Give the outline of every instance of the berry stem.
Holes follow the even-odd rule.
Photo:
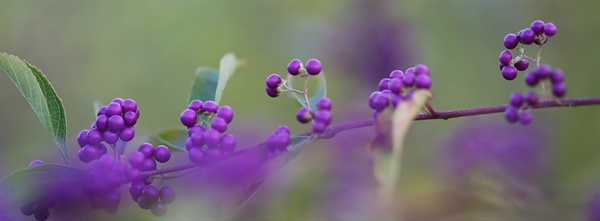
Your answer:
[[[306,104],[307,109],[311,110],[309,100],[307,95],[308,93],[308,86],[309,76],[307,75],[305,79],[304,86],[303,94],[304,98],[305,106]]]
[[[427,102],[426,107],[428,111],[431,116],[436,116],[437,114],[437,113],[433,108],[429,102],[428,104]]]

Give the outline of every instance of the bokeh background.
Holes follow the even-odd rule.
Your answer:
[[[373,118],[367,104],[369,94],[377,88],[377,82],[395,69],[405,69],[419,63],[428,64],[433,80],[434,108],[446,110],[507,103],[509,93],[529,91],[520,74],[517,80],[509,82],[502,79],[498,66],[497,56],[503,49],[502,40],[507,33],[515,33],[537,19],[555,23],[559,31],[544,47],[542,61],[565,71],[569,97],[600,96],[600,3],[592,1],[347,1],[41,1],[0,1],[0,51],[16,55],[39,67],[52,83],[63,102],[67,113],[69,150],[74,162],[77,148],[75,138],[79,130],[89,127],[94,118],[92,101],[107,103],[115,97],[135,98],[142,113],[136,128],[138,143],[161,129],[181,126],[177,118],[186,105],[187,95],[195,69],[199,66],[216,66],[225,53],[232,52],[250,62],[230,80],[221,103],[234,107],[236,117],[230,128],[242,139],[240,146],[248,146],[265,139],[280,124],[290,125],[293,134],[309,130],[307,126],[299,124],[293,119],[298,106],[287,96],[272,100],[264,93],[264,80],[271,73],[285,74],[286,66],[291,59],[319,58],[322,62],[328,81],[328,95],[334,102],[334,124]],[[438,220],[542,219],[569,220],[585,220],[593,193],[600,190],[600,106],[534,110],[534,124],[526,127],[506,123],[502,114],[415,123],[408,135],[403,163],[403,205],[399,205],[405,219]],[[307,219],[364,219],[374,215],[364,203],[374,185],[366,149],[374,134],[372,127],[342,133],[334,139],[318,141],[273,175],[235,216],[239,218],[292,220]],[[38,158],[46,162],[61,162],[59,153],[25,100],[6,75],[2,74],[0,81],[0,175],[4,176]],[[185,217],[203,217],[200,203],[175,208],[164,220]],[[127,201],[130,211],[117,214],[114,218],[153,218]],[[531,45],[525,52],[532,55],[537,50]]]

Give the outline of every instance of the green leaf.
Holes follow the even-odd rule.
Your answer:
[[[316,102],[317,103],[319,99],[326,97],[327,87],[325,75],[324,73],[320,73],[320,74],[313,78],[317,80],[316,88],[313,90],[315,91],[312,96],[309,96],[308,98],[310,106],[313,110],[316,106]],[[304,101],[304,97],[296,93],[292,93],[298,102],[298,103],[304,107],[306,107],[306,105]],[[310,87],[308,91],[310,95],[311,93]]]
[[[185,143],[188,137],[187,131],[183,129],[175,128],[171,129],[168,129],[160,132],[150,137],[149,142],[153,144],[159,145],[163,145],[167,147],[172,151],[186,151],[185,147]]]
[[[226,85],[228,81],[234,73],[236,68],[240,63],[233,53],[228,53],[220,60],[220,66],[218,71],[212,68],[206,67],[202,67],[198,68],[188,98],[188,103],[196,99],[204,101],[212,100],[219,104]]]
[[[36,194],[33,192],[39,189],[35,186],[49,181],[63,179],[70,179],[79,177],[87,172],[64,165],[60,164],[45,163],[37,166],[18,170],[8,175],[0,181],[0,185],[9,193],[17,199],[26,199]]]
[[[38,68],[24,61],[20,60],[18,57],[4,53],[0,53],[0,66],[14,83],[26,99],[38,117],[43,126],[54,141],[58,145],[66,164],[68,161],[68,157],[65,144],[66,138],[66,118],[62,100],[59,98],[51,84]]]

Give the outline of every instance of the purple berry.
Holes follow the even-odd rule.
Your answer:
[[[79,146],[82,147],[86,145],[87,143],[87,138],[88,130],[83,130],[78,134],[77,141]]]
[[[204,101],[202,108],[203,112],[206,112],[214,114],[217,113],[219,107],[218,106],[214,101],[206,101],[205,103]]]
[[[306,71],[311,75],[318,75],[322,70],[322,66],[320,61],[316,59],[311,59],[307,61],[306,66]]]
[[[100,144],[98,143],[102,142],[103,138],[102,132],[99,130],[94,128],[94,129],[89,130],[88,134],[87,132],[86,140],[88,144],[95,145]]]
[[[533,43],[535,39],[535,35],[534,31],[529,28],[523,30],[522,31],[519,37],[522,44],[528,45]]]
[[[206,151],[206,160],[210,162],[216,162],[220,160],[222,156],[222,152],[220,149],[216,148],[208,148]]]
[[[48,209],[47,209],[34,213],[34,218],[38,221],[44,221],[48,219],[50,215],[50,213]]]
[[[524,98],[522,94],[520,93],[515,93],[517,92],[513,93],[512,93],[510,97],[510,102],[511,106],[516,107],[514,108],[519,108],[523,105],[524,101]]]
[[[505,65],[501,63],[499,63],[499,67],[501,71],[503,69]]]
[[[201,112],[201,110],[203,103],[202,101],[196,99],[196,100],[191,101],[188,106],[188,109],[190,109],[196,112]]]
[[[121,196],[120,193],[115,190],[113,190],[106,194],[105,199],[105,203],[107,203],[109,205],[115,205],[119,204],[121,200]]]
[[[126,171],[127,175],[127,179],[130,181],[136,181],[141,179],[142,177],[141,171],[138,169],[130,169]]]
[[[547,64],[543,64],[538,67],[536,72],[535,72],[537,80],[538,79],[543,79],[548,78],[551,76],[552,72],[552,68]]]
[[[148,185],[143,189],[141,197],[145,200],[144,201],[153,203],[158,201],[160,196],[160,192],[156,187],[152,185]]]
[[[554,95],[555,96],[560,98],[565,96],[567,90],[566,85],[564,82],[558,82],[560,83],[553,84],[552,91]]]
[[[222,151],[227,153],[232,152],[235,150],[237,142],[236,141],[235,137],[231,134],[225,134],[221,139],[221,149]]]
[[[104,115],[106,114],[107,106],[103,106],[99,108],[97,114],[97,116]]]
[[[430,89],[432,84],[429,75],[425,75],[424,74],[416,76],[415,81],[416,87],[420,89]]]
[[[266,87],[266,91],[267,95],[273,98],[278,97],[280,93],[280,91],[278,90],[272,89],[268,87]]]
[[[325,132],[325,131],[327,127],[327,126],[324,122],[320,122],[318,121],[313,124],[312,128],[315,133],[321,133]]]
[[[90,145],[88,144],[79,150],[78,155],[79,158],[82,162],[87,163],[91,162],[92,161],[98,157],[99,153],[98,149],[96,146]]]
[[[139,118],[140,117],[140,113],[139,109],[135,111],[136,116]]]
[[[427,66],[423,64],[419,64],[414,67],[415,69],[415,73],[414,71],[415,76],[424,75],[430,75],[430,74],[429,70]]]
[[[277,74],[272,74],[267,77],[266,82],[267,87],[270,88],[274,89],[278,87],[279,87],[282,82],[282,81],[281,77]]]
[[[126,126],[134,126],[137,122],[138,116],[134,113],[136,112],[127,111],[129,112],[125,112],[125,114],[123,116],[124,122]]]
[[[95,120],[96,128],[102,131],[104,131],[108,129],[108,121],[109,117],[105,115],[99,115],[96,120],[96,122]]]
[[[160,190],[160,201],[164,203],[168,204],[174,201],[176,197],[176,193],[175,189],[170,186],[163,186]]]
[[[560,83],[564,82],[564,75],[562,71],[563,70],[557,69],[553,71],[550,77],[551,78],[551,82],[554,84]]]
[[[219,117],[215,117],[217,118],[214,118],[211,124],[211,128],[216,130],[221,133],[225,132],[226,131],[228,126],[226,121],[223,119]]]
[[[117,143],[117,142],[119,138],[119,134],[111,131],[109,130],[105,131],[104,130],[103,137],[104,141],[109,144],[113,144]]]
[[[163,145],[158,145],[154,153],[154,157],[158,162],[163,163],[167,162],[170,159],[171,155],[170,151],[167,147]]]
[[[106,111],[106,115],[110,117],[111,116],[117,115],[121,115],[122,113],[122,109],[121,104],[115,102],[111,102],[107,107]]]
[[[193,135],[189,138],[191,141],[192,146],[199,147],[203,146],[205,144],[204,140],[204,136],[205,130],[201,130],[203,131],[198,131],[192,134]]]
[[[536,35],[542,34],[544,31],[544,26],[545,26],[544,22],[540,20],[533,21],[530,27]]]
[[[267,140],[266,145],[268,149],[273,150],[285,150],[289,144],[290,143],[290,139],[289,135],[285,134],[272,134]]]
[[[326,125],[328,125],[330,124],[332,120],[332,116],[330,112],[325,110],[320,110],[315,112],[315,121],[317,122],[321,122]]]
[[[203,127],[199,125],[195,125],[191,127],[188,130],[188,137],[191,137],[194,133],[199,132],[204,133],[205,130],[204,127]]]
[[[532,117],[531,113],[527,111],[522,111],[519,117],[519,120],[522,125],[529,125],[532,121]]]
[[[502,70],[502,75],[504,79],[509,80],[514,80],[517,76],[517,69],[513,66],[505,66]]]
[[[523,60],[516,62],[514,65],[515,68],[520,71],[523,71],[527,69],[529,65],[529,61],[527,60]]]
[[[189,150],[189,157],[190,161],[196,164],[200,164],[204,162],[204,158],[205,156],[203,152],[198,148],[193,148]]]
[[[234,113],[232,108],[229,106],[222,106],[218,109],[217,113],[217,117],[224,119],[227,123],[227,124],[231,123],[234,117]]]
[[[145,158],[149,158],[153,156],[154,152],[154,147],[149,143],[145,143],[141,145],[140,146],[137,150],[143,154]]]
[[[143,163],[140,169],[142,170],[140,171],[150,171],[155,170],[157,169],[157,165],[155,161],[151,158],[146,158]]]
[[[186,109],[181,113],[180,118],[180,119],[183,125],[187,126],[188,128],[193,126],[196,124],[197,120],[197,114],[194,110],[188,109]]]
[[[300,69],[302,65],[302,62],[298,59],[294,59],[288,64],[287,69],[288,73],[289,73],[294,76],[299,74],[300,73]]]
[[[508,49],[512,49],[516,48],[518,44],[518,40],[516,35],[512,33],[511,33],[507,35],[506,35],[503,42],[504,46]]]
[[[123,118],[119,115],[112,115],[108,120],[108,126],[110,131],[114,132],[118,132],[122,130],[125,126],[125,123]]]
[[[215,129],[211,129],[213,128],[206,130],[206,132],[204,134],[204,143],[209,147],[217,147],[219,144],[221,139],[221,135],[220,132]]]
[[[397,105],[403,101],[403,97],[399,95],[397,96],[395,96],[392,100],[393,106],[396,107],[397,107]]]
[[[393,93],[397,95],[400,95],[398,94],[402,93],[402,87],[403,85],[402,80],[401,80],[398,78],[393,78],[389,83],[389,90]]]
[[[282,134],[287,135],[289,136],[291,132],[289,128],[285,125],[281,125],[276,129],[275,134]]]
[[[379,91],[381,91],[389,89],[389,86],[390,78],[384,78],[379,82],[378,89],[379,87]]]
[[[128,189],[131,196],[134,201],[138,201],[137,200],[141,195],[143,191],[146,186],[143,181],[132,181],[129,185]]]
[[[33,167],[43,164],[43,161],[39,160],[34,160],[30,162],[28,166],[29,167]]]
[[[125,112],[132,111],[130,112],[135,112],[137,109],[138,108],[136,102],[134,100],[130,99],[125,99],[122,104],[122,111]]]
[[[536,93],[532,91],[530,91],[525,94],[525,99],[526,103],[530,106],[535,106],[539,103],[539,99]]]
[[[147,200],[142,196],[140,196],[137,200],[138,206],[143,209],[147,210],[150,209],[153,204],[153,203]]]
[[[119,105],[123,105],[122,104],[124,100],[125,99],[119,98],[115,98],[110,102],[118,103]]]
[[[369,104],[370,108],[374,110],[379,111],[388,107],[389,105],[389,101],[387,97],[385,96],[380,92],[373,92],[370,96],[369,100]]]
[[[134,137],[135,135],[135,131],[133,127],[126,127],[122,129],[119,134],[119,138],[123,141],[127,142],[131,141]]]
[[[331,100],[328,98],[325,97],[318,100],[316,106],[317,106],[317,110],[331,110],[332,106]]]
[[[415,77],[414,72],[414,68],[413,71],[408,71],[412,69],[409,68],[406,72],[402,80],[405,87],[412,87],[414,84],[414,79]]]
[[[136,168],[141,168],[144,163],[145,159],[146,161],[146,156],[141,152],[137,151],[135,152],[134,152],[129,155],[129,162],[131,165],[132,166]]]
[[[153,204],[150,209],[153,215],[158,216],[162,216],[167,213],[168,208],[166,204],[162,202],[157,202]]]
[[[32,204],[28,203],[23,205],[20,207],[20,209],[23,215],[28,216],[34,215],[33,214],[34,212],[33,211]]]
[[[523,34],[521,33],[526,29],[524,29],[520,30],[516,35],[518,43],[519,42],[521,42],[521,38],[519,37]]]
[[[189,151],[193,148],[197,147],[193,144],[193,143],[191,138],[188,138],[185,143],[186,150]]]
[[[510,51],[506,50],[505,50],[501,52],[499,58],[500,63],[504,64],[505,65],[509,65],[512,59],[512,53]]]
[[[552,23],[546,23],[544,26],[544,34],[549,37],[550,37],[555,35],[557,31],[557,27]]]
[[[391,79],[395,78],[402,79],[404,75],[404,73],[400,70],[395,70],[391,72],[389,78],[393,78]]]
[[[527,85],[531,87],[537,85],[538,81],[537,77],[536,76],[536,72],[534,69],[533,71],[527,72],[524,78]]]
[[[505,110],[505,114],[506,120],[510,123],[517,123],[515,122],[519,121],[519,114],[517,109],[511,106]]]

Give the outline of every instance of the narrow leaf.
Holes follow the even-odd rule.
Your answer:
[[[186,151],[185,144],[188,137],[187,131],[183,129],[174,128],[172,129],[168,129],[160,132],[150,137],[149,142],[158,145],[164,145],[172,151]]]
[[[188,97],[188,103],[195,99],[204,101],[214,100],[218,81],[219,77],[219,72],[214,69],[206,67],[200,67],[196,70],[196,74],[191,87]]]
[[[313,95],[308,97],[309,103],[311,108],[315,108],[317,103],[320,98],[326,97],[327,87],[325,75],[324,73],[320,73],[320,74],[315,77],[314,77],[317,81],[316,88],[309,88],[308,92]],[[304,97],[298,94],[294,93],[292,93],[298,102],[298,103],[304,107],[306,107],[306,105],[304,101]]]
[[[15,56],[2,53],[0,55],[0,66],[14,83],[26,99],[38,117],[43,126],[54,141],[58,145],[66,164],[68,161],[68,157],[65,144],[66,138],[66,117],[62,101],[58,96],[51,84],[41,71],[34,66],[22,60]]]
[[[232,77],[235,72],[235,70],[238,65],[238,60],[233,53],[228,53],[220,60],[219,69],[219,74],[218,83],[216,88],[216,92],[214,101],[218,104],[219,104],[226,85],[229,79]]]

